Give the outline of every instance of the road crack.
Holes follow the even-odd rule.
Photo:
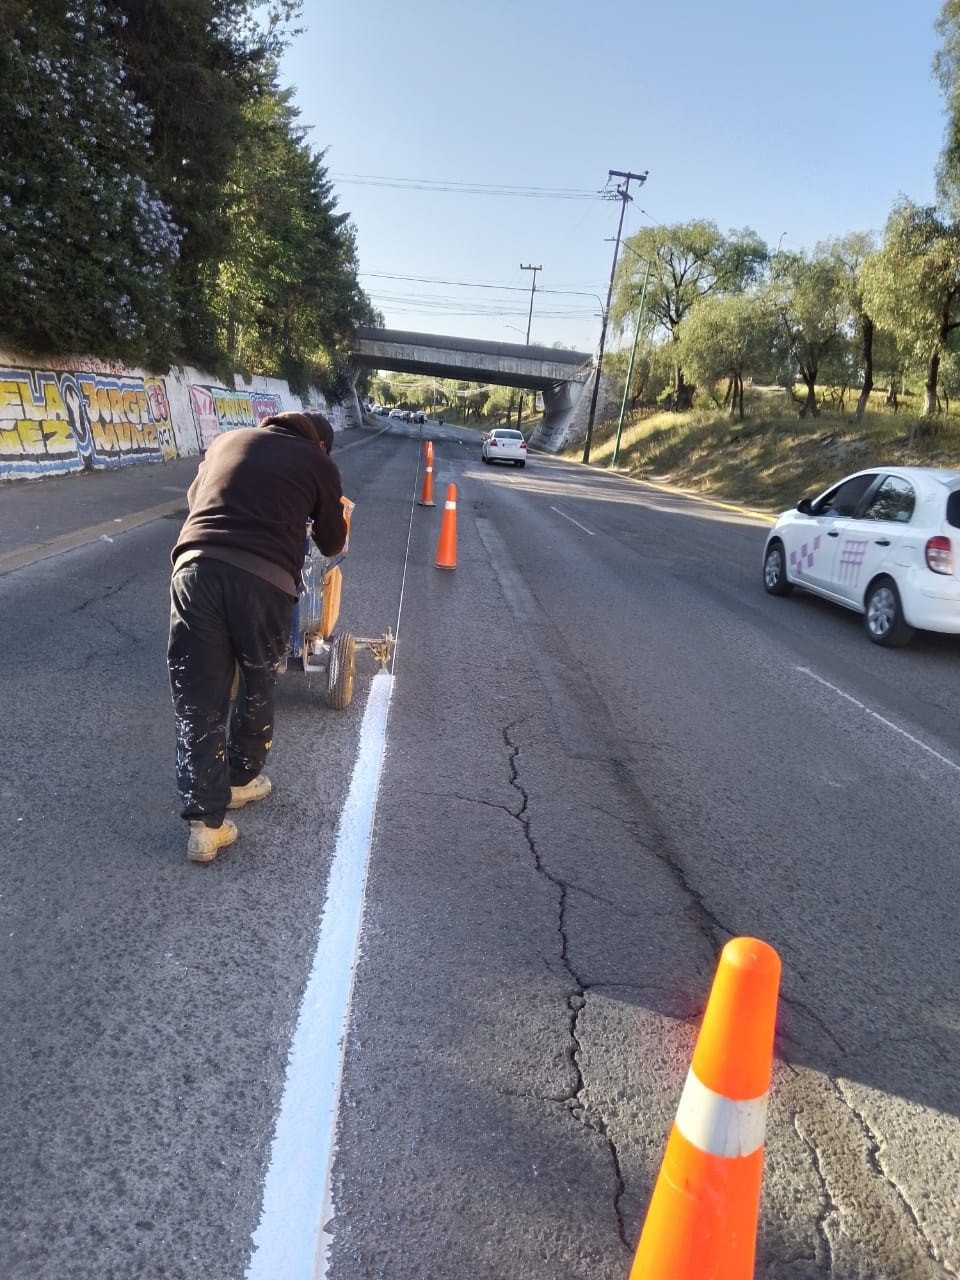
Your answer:
[[[836,1096],[858,1123],[867,1141],[867,1159],[870,1169],[891,1188],[912,1224],[917,1237],[929,1259],[939,1266],[944,1276],[957,1278],[958,1272],[938,1252],[924,1230],[918,1213],[910,1201],[906,1192],[884,1166],[881,1155],[882,1142],[862,1113],[847,1095],[840,1080],[829,1078],[830,1084]]]
[[[136,575],[130,575],[98,594],[90,596],[82,603],[72,608],[69,612],[73,614],[80,613],[92,605],[98,604],[121,592],[135,580]]]
[[[790,1118],[795,1131],[803,1144],[810,1153],[813,1169],[820,1186],[820,1208],[814,1227],[819,1247],[815,1248],[812,1259],[819,1267],[825,1266],[827,1275],[833,1275],[833,1249],[825,1225],[828,1219],[838,1214],[838,1208],[831,1194],[821,1162],[820,1152],[813,1141],[808,1138],[799,1125],[800,1112],[794,1112]],[[799,1256],[790,1261],[800,1261]],[[804,1260],[808,1259],[810,1255],[804,1255]]]
[[[567,1095],[540,1100],[563,1105],[575,1120],[600,1138],[605,1144],[613,1169],[613,1207],[619,1239],[626,1251],[633,1246],[627,1237],[622,1207],[625,1184],[618,1150],[603,1118],[590,1110],[583,1099],[586,1086],[580,1065],[583,1049],[578,1026],[580,1014],[585,1009],[589,987],[577,972],[570,957],[566,915],[569,886],[563,879],[549,871],[544,865],[532,833],[529,813],[530,797],[520,778],[519,764],[520,748],[511,736],[520,722],[513,722],[502,730],[510,772],[509,782],[520,798],[519,808],[512,815],[520,825],[537,873],[557,890],[557,925],[561,962],[573,986],[567,997],[569,1044],[565,1053],[573,1074],[574,1086]]]

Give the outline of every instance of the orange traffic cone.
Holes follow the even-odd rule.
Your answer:
[[[427,441],[424,448],[425,460],[425,469],[421,497],[418,501],[419,505],[431,507],[435,505],[433,494],[433,446],[431,441]]]
[[[440,534],[438,542],[436,561],[436,567],[448,569],[455,569],[457,564],[456,553],[456,484],[450,483],[447,488]]]
[[[768,943],[742,936],[729,941],[723,949],[689,1071],[630,1274],[630,1280],[747,1280],[753,1279],[767,1105],[772,1072],[773,1046],[781,962]]]

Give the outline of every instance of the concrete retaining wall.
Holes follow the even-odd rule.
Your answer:
[[[550,453],[557,453],[575,443],[582,441],[586,435],[593,384],[592,379],[582,385],[567,383],[544,393],[544,415],[532,442],[538,447]],[[601,378],[595,424],[618,413],[619,403],[615,387],[604,374]]]
[[[293,393],[285,381],[261,377],[245,381],[237,375],[233,386],[192,367],[174,367],[162,375],[88,357],[40,358],[0,350],[0,480],[33,479],[51,475],[167,460],[200,452],[222,431],[256,425],[275,412],[308,408],[326,413],[337,431],[361,424],[360,408],[355,395],[344,405],[330,406],[320,391],[312,389],[305,401]]]

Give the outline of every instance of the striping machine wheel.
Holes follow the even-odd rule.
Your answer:
[[[352,700],[354,684],[356,649],[356,643],[353,634],[344,632],[337,635],[330,641],[330,652],[327,673],[326,703],[331,708],[339,710],[345,709]]]

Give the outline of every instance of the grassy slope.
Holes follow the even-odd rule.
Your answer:
[[[951,414],[937,419],[935,431],[909,441],[917,422],[916,402],[911,401],[896,414],[881,407],[882,396],[875,396],[860,425],[850,421],[856,397],[849,398],[847,415],[825,409],[817,419],[801,420],[782,394],[753,394],[743,423],[712,407],[682,414],[641,411],[628,416],[624,427],[618,469],[641,478],[662,480],[677,486],[765,510],[780,511],[853,471],[880,464],[960,467],[960,418]],[[616,421],[596,426],[590,461],[601,466],[611,465]],[[578,459],[582,454],[582,443],[565,451],[565,456]]]

